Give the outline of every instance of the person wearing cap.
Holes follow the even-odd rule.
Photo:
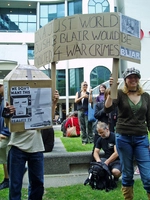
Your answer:
[[[4,189],[9,187],[9,177],[7,169],[7,158],[9,147],[8,149],[8,144],[10,136],[10,134],[11,134],[6,126],[5,127],[4,118],[2,117],[4,106],[4,102],[3,93],[4,95],[3,81],[4,80],[0,79],[0,164],[3,164],[4,178],[4,179],[0,184],[0,190]]]
[[[116,126],[116,145],[119,156],[122,166],[122,191],[125,200],[133,200],[134,170],[134,159],[138,166],[143,184],[143,186],[147,193],[149,200],[150,198],[150,153],[148,135],[148,131],[150,131],[150,95],[144,91],[140,85],[139,81],[141,77],[139,70],[134,68],[127,68],[123,74],[124,81],[124,85],[123,89],[118,89],[118,94],[117,99],[112,99],[109,94],[107,98],[105,104],[105,111],[109,112],[117,106],[118,108],[118,116]],[[113,83],[113,79],[114,78],[110,77],[110,85],[114,84]]]

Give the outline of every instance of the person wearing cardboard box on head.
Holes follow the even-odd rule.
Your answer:
[[[44,160],[43,156],[44,146],[40,130],[38,131],[39,130],[31,129],[33,130],[28,130],[20,132],[13,132],[10,139],[9,146],[11,147],[9,153],[8,157],[9,175],[10,179],[9,194],[9,200],[21,200],[21,193],[22,185],[24,170],[26,162],[28,163],[29,188],[28,195],[28,199],[33,200],[42,200],[42,198],[44,191]],[[58,99],[59,95],[58,91],[55,91],[53,101],[53,107],[55,107]],[[51,110],[55,111],[55,108]]]

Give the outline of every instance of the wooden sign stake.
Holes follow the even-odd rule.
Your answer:
[[[56,62],[52,62],[51,65],[51,72],[52,86],[52,98],[53,100],[54,93],[56,89]],[[55,108],[56,107],[52,106],[52,119],[54,119],[55,115]]]
[[[114,81],[113,84],[110,89],[111,91],[111,95],[110,95],[112,99],[117,99],[117,91],[118,83],[117,85],[118,80],[118,76],[119,66],[119,59],[117,58],[113,58],[113,62],[112,75]]]

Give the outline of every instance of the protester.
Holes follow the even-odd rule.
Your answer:
[[[85,81],[81,83],[81,89],[80,91],[76,93],[75,102],[77,105],[78,115],[81,131],[82,145],[86,145],[89,141],[89,143],[93,143],[93,137],[92,124],[93,123],[88,121],[88,104],[92,102],[92,90],[90,90],[90,93],[87,91],[88,85],[86,81]]]
[[[99,87],[99,94],[96,98],[96,102],[104,102],[104,98],[105,100],[104,96],[106,88],[107,88],[105,84],[101,84]]]
[[[116,143],[117,149],[122,166],[122,191],[125,199],[133,200],[133,191],[134,179],[133,181],[134,173],[134,158],[137,163],[140,173],[144,188],[147,191],[148,199],[150,199],[150,155],[148,135],[148,131],[150,131],[150,97],[148,93],[144,92],[140,85],[139,81],[141,77],[139,70],[134,68],[127,68],[123,74],[124,82],[124,88],[118,90],[117,99],[112,100],[111,96],[109,94],[105,103],[105,111],[109,112],[117,106],[118,108],[118,116],[116,126]],[[114,78],[110,77],[110,85],[114,84],[113,83],[113,79]]]
[[[66,122],[65,125],[65,127],[66,131],[68,127],[76,126],[74,127],[76,127],[76,131],[78,138],[80,135],[80,127],[78,117],[78,112],[74,111]]]
[[[115,139],[115,135],[112,131],[111,133],[108,126],[105,122],[100,122],[100,120],[97,124],[97,129],[98,133],[100,136],[96,143],[96,145],[94,151],[94,157],[97,163],[98,162],[104,162],[108,167],[114,177],[114,180],[116,180],[116,182],[121,175],[121,167],[120,162],[116,148]],[[101,158],[100,156],[100,152],[101,148],[104,152],[104,158]]]
[[[7,169],[7,163],[8,149],[9,151],[8,145],[7,147],[9,140],[10,136],[11,132],[10,134],[8,127],[5,126],[4,119],[2,116],[4,108],[4,96],[3,98],[4,92],[3,82],[4,81],[0,80],[0,164],[3,164],[4,178],[4,179],[0,184],[0,190],[4,189],[9,187],[9,177]]]
[[[26,161],[28,164],[29,188],[29,190],[28,195],[29,195],[28,199],[35,200],[42,200],[42,198],[44,191],[44,163],[43,155],[44,147],[43,142],[40,131],[32,129],[33,130],[28,130],[20,132],[15,132],[11,133],[11,137],[10,139],[9,146],[11,147],[9,153],[8,157],[9,173],[10,178],[9,193],[9,200],[20,200],[21,198],[21,193],[23,177]],[[58,99],[59,97],[58,91],[55,91],[54,97],[53,100],[53,107],[55,107]],[[55,108],[51,110],[55,111]]]

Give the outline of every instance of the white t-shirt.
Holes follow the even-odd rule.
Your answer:
[[[31,153],[44,151],[44,147],[42,138],[41,133],[39,130],[27,130],[23,132],[12,132],[11,134],[10,141],[8,145],[11,146],[15,146],[25,152]]]

